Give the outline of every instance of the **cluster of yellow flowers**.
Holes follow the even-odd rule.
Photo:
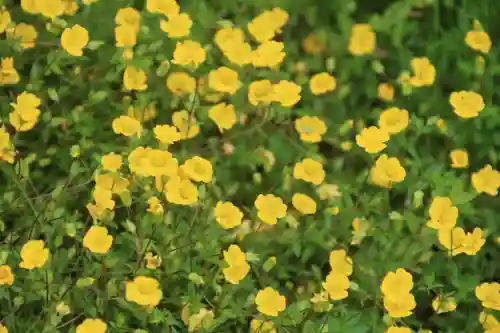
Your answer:
[[[413,286],[413,278],[411,274],[401,267],[392,272],[388,272],[383,279],[380,287],[383,295],[384,306],[388,313],[393,318],[403,318],[411,315],[413,310],[417,306],[414,297],[411,293]]]
[[[331,300],[341,300],[348,297],[348,291],[350,284],[349,277],[353,272],[353,263],[351,258],[347,256],[345,250],[335,250],[330,253],[329,258],[329,262],[331,270],[323,283],[323,287],[328,293]]]

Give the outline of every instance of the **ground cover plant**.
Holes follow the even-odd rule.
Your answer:
[[[500,6],[495,2],[419,0],[380,1],[258,0],[145,0],[0,0],[0,333],[202,332],[319,333],[500,332],[496,311],[500,310],[498,213],[500,121],[497,86],[499,71],[496,24]]]

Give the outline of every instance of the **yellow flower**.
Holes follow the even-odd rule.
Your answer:
[[[45,248],[45,244],[43,240],[30,240],[24,244],[21,250],[20,255],[22,260],[19,267],[29,270],[43,267],[48,259],[49,253],[49,249]]]
[[[236,121],[236,114],[234,106],[232,104],[220,103],[213,106],[209,109],[208,114],[210,119],[215,122],[218,128],[221,133],[225,130],[229,130],[235,125]]]
[[[359,56],[369,54],[373,52],[375,48],[376,38],[375,32],[372,29],[371,25],[367,24],[354,24],[352,27],[350,38],[348,45],[348,50],[352,55]]]
[[[377,94],[378,98],[384,101],[388,102],[393,100],[395,92],[394,88],[391,84],[387,83],[380,83],[377,88]]]
[[[295,128],[299,134],[302,141],[310,143],[316,143],[321,141],[321,136],[327,132],[327,128],[324,122],[319,118],[315,116],[304,116],[295,120]]]
[[[219,201],[216,205],[214,211],[216,222],[220,225],[225,229],[229,229],[233,228],[242,224],[243,214],[239,208],[232,203],[228,201],[224,202]]]
[[[191,94],[195,92],[196,86],[196,81],[193,77],[188,74],[184,72],[173,72],[167,77],[166,84],[167,88],[173,93],[177,95],[187,94]]]
[[[61,36],[61,44],[64,50],[68,53],[73,56],[83,56],[83,48],[88,44],[89,40],[89,35],[87,29],[77,24],[69,28],[65,28]]]
[[[427,57],[418,57],[414,58],[410,61],[410,65],[414,74],[409,80],[410,84],[416,87],[430,86],[434,83],[436,72],[435,68]]]
[[[240,28],[234,27],[225,27],[220,29],[215,33],[214,40],[215,44],[219,47],[220,50],[225,51],[232,48],[236,45],[241,44],[245,42],[245,37],[244,32]]]
[[[127,90],[134,90],[141,91],[147,89],[147,75],[145,71],[141,69],[131,66],[127,66],[124,73],[123,78],[124,88]]]
[[[52,19],[63,14],[64,10],[64,4],[62,0],[36,0],[36,7],[38,12],[47,17]]]
[[[481,229],[476,227],[473,231],[472,233],[468,232],[464,241],[462,245],[462,252],[468,255],[476,255],[480,250],[485,243],[484,233]]]
[[[112,128],[115,133],[123,135],[128,137],[136,135],[141,136],[142,131],[142,127],[141,123],[137,119],[127,116],[121,116],[114,119],[112,123]]]
[[[406,171],[401,165],[397,157],[388,157],[385,153],[376,159],[375,165],[370,172],[370,181],[374,184],[381,187],[387,188],[391,188],[393,183],[398,183],[403,181],[406,175]]]
[[[255,303],[257,306],[257,310],[262,314],[275,317],[286,308],[286,298],[280,294],[275,290],[271,287],[267,287],[260,290],[257,294],[255,298]]]
[[[331,269],[333,272],[348,276],[352,275],[353,271],[353,262],[351,257],[347,256],[346,252],[343,248],[338,250],[334,250],[330,252],[329,257],[329,262]]]
[[[277,332],[274,325],[272,321],[265,321],[257,319],[252,319],[251,323],[250,324],[251,332],[254,333],[277,333]]]
[[[188,325],[188,332],[197,332],[201,330],[204,331],[208,330],[214,326],[214,313],[212,310],[208,310],[204,308],[201,308],[198,313],[189,316],[186,324]]]
[[[253,53],[251,46],[245,42],[241,43],[236,43],[230,47],[224,46],[228,48],[223,50],[224,56],[232,63],[239,66],[249,65],[252,61]]]
[[[206,61],[206,52],[198,42],[190,40],[186,40],[182,42],[177,42],[173,55],[172,63],[184,66],[192,66],[196,67]]]
[[[348,290],[350,286],[350,282],[347,276],[343,274],[331,271],[327,276],[325,280],[322,284],[323,288],[328,292],[330,299],[335,300],[340,300],[344,299],[348,297]]]
[[[36,14],[40,13],[39,9],[38,9],[36,0],[21,0],[21,8],[26,12],[32,14]]]
[[[0,85],[10,85],[18,83],[20,78],[18,73],[14,66],[14,59],[11,57],[5,57],[7,58],[2,58],[0,64]]]
[[[297,193],[293,195],[292,199],[292,203],[295,209],[300,212],[300,213],[305,215],[310,214],[314,214],[316,211],[317,206],[315,201],[310,197],[304,194],[301,193]]]
[[[223,251],[224,260],[225,260],[229,267],[224,268],[223,271],[224,276],[227,281],[233,284],[237,284],[249,273],[250,267],[246,259],[246,253],[242,252],[238,245],[230,245],[227,251]]]
[[[283,10],[279,8],[275,8],[271,11],[267,10],[262,13],[249,22],[247,26],[249,32],[255,39],[257,42],[262,43],[271,40],[276,34],[280,32],[282,27],[285,25],[288,20],[288,14]]]
[[[309,82],[310,89],[313,95],[321,95],[331,91],[335,90],[336,86],[336,80],[333,76],[326,72],[322,72],[312,76]]]
[[[162,293],[159,282],[153,278],[145,276],[138,276],[132,281],[126,282],[126,287],[125,291],[127,300],[138,304],[144,306],[149,306],[154,307],[158,305],[162,297]]]
[[[176,0],[147,0],[146,7],[147,11],[153,13],[158,13],[162,14],[166,16],[172,16],[178,14],[179,14],[180,8]]]
[[[92,226],[86,233],[83,239],[83,245],[93,253],[104,254],[108,253],[112,245],[113,240],[112,236],[108,234],[108,230],[104,227],[100,226]]]
[[[41,102],[39,98],[31,93],[24,92],[16,97],[16,103],[11,104],[15,109],[10,113],[9,118],[11,124],[19,131],[27,131],[33,128],[38,121],[40,113],[39,107]]]
[[[107,329],[107,324],[103,321],[100,319],[85,319],[81,324],[77,326],[76,331],[76,333],[105,333]]]
[[[460,227],[454,227],[453,229],[449,229],[443,228],[438,230],[438,239],[441,245],[448,249],[451,256],[455,256],[463,253],[463,245],[467,237],[465,231]]]
[[[64,6],[64,10],[63,14],[71,16],[75,15],[79,8],[78,4],[75,1],[71,0],[63,0]]]
[[[462,149],[455,149],[450,152],[451,166],[453,168],[467,168],[469,164],[468,152]]]
[[[175,127],[180,131],[181,139],[189,139],[195,137],[199,133],[200,129],[195,118],[189,114],[187,110],[183,110],[172,113],[172,122]]]
[[[115,172],[119,170],[122,164],[122,158],[121,156],[114,153],[110,153],[106,155],[104,155],[101,159],[101,164],[103,169],[106,170],[110,171]]]
[[[263,223],[272,225],[276,224],[278,219],[285,217],[287,209],[287,205],[283,203],[282,199],[272,194],[259,194],[256,199],[254,203],[257,210],[257,216]]]
[[[170,177],[178,174],[178,162],[176,158],[169,152],[165,150],[157,149],[148,149],[146,152],[146,159],[142,166],[146,174],[150,176],[157,177],[165,176]]]
[[[8,10],[4,8],[0,8],[0,34],[4,33],[11,22],[11,16]]]
[[[393,272],[388,272],[383,279],[380,288],[385,297],[386,296],[398,297],[400,295],[409,294],[413,287],[413,278],[411,274],[402,268],[398,268]]]
[[[432,306],[435,312],[438,314],[454,311],[455,310],[457,306],[456,302],[454,298],[441,296],[436,296],[432,302]]]
[[[385,333],[412,333],[412,331],[410,328],[406,327],[404,327],[390,326],[386,331]]]
[[[465,42],[469,47],[475,51],[481,52],[485,54],[488,53],[492,45],[491,40],[487,32],[478,30],[473,30],[467,32],[465,36]]]
[[[160,23],[160,29],[167,33],[168,37],[173,38],[179,38],[187,36],[190,34],[190,30],[192,26],[192,21],[189,15],[185,13],[179,13],[181,14],[172,15],[168,16],[168,20],[162,20]]]
[[[212,165],[210,161],[198,156],[195,156],[185,161],[183,165],[181,165],[180,169],[184,175],[185,175],[190,179],[196,182],[200,182],[209,183],[212,181],[213,174],[213,170]]]
[[[484,311],[482,311],[479,316],[479,321],[483,327],[486,331],[486,333],[496,333],[495,329],[496,329],[500,328],[500,323],[496,318],[494,315],[487,313]]]
[[[96,187],[100,187],[109,191],[111,191],[116,194],[120,194],[126,191],[128,186],[130,183],[128,179],[122,178],[119,174],[115,172],[110,172],[112,173],[103,174],[96,176],[95,179]]]
[[[481,111],[485,108],[485,104],[481,95],[475,92],[471,91],[460,91],[451,93],[449,101],[453,108],[453,111],[459,116],[463,118],[474,118],[478,116]]]
[[[198,201],[198,190],[196,186],[189,180],[181,178],[177,176],[169,179],[167,183],[164,190],[167,201],[174,204],[181,205],[192,205]]]
[[[302,41],[301,45],[304,50],[306,53],[316,55],[322,53],[325,48],[325,43],[314,33],[309,33]]]
[[[6,265],[1,265],[0,268],[0,286],[5,285],[12,285],[14,282],[14,275],[10,266]]]
[[[381,151],[386,147],[386,143],[389,139],[389,135],[386,130],[384,130],[375,126],[371,126],[362,130],[361,134],[356,135],[356,141],[357,145],[361,147],[368,153],[372,154],[377,153]]]
[[[489,309],[500,310],[500,284],[496,282],[485,282],[475,288],[475,295],[477,299],[481,301],[483,307]]]
[[[293,171],[293,177],[296,179],[305,181],[311,183],[315,185],[320,185],[324,180],[325,176],[325,172],[321,163],[310,158],[306,158],[299,162],[295,165]]]
[[[317,192],[321,200],[333,200],[340,197],[342,195],[339,189],[339,186],[335,184],[331,184],[325,183],[323,184],[317,188]]]
[[[408,293],[404,293],[393,297],[384,297],[384,307],[387,311],[390,317],[395,318],[401,318],[406,317],[411,315],[413,310],[416,306],[415,298],[412,294]]]
[[[429,215],[430,219],[428,220],[426,225],[431,228],[438,230],[444,229],[449,231],[455,227],[459,212],[457,207],[453,206],[451,199],[447,197],[440,197],[438,196],[433,198],[433,200],[429,209]]]
[[[120,25],[122,26],[117,26],[114,31],[115,35],[116,47],[132,47],[136,45],[137,41],[137,32],[135,27],[134,26],[124,25]]]
[[[474,189],[479,193],[485,193],[491,196],[495,196],[498,194],[498,190],[500,186],[500,172],[494,169],[493,169],[491,165],[487,165],[481,169],[477,172],[473,173],[471,178]]]
[[[139,30],[140,24],[140,19],[141,19],[139,11],[136,9],[131,7],[127,7],[125,8],[120,8],[117,12],[116,16],[115,17],[115,22],[118,26],[119,25],[134,27],[135,31]]]
[[[161,266],[162,260],[160,256],[158,255],[153,255],[152,251],[145,254],[146,266],[149,269],[155,269]]]
[[[167,125],[156,125],[153,130],[155,137],[159,142],[163,144],[170,145],[180,140],[181,139],[181,135],[177,128],[175,126]]]
[[[158,198],[154,196],[152,197],[150,197],[147,202],[148,204],[148,206],[147,211],[153,214],[157,215],[161,215],[164,213],[164,209],[159,198]]]
[[[385,131],[390,134],[396,134],[402,131],[408,126],[409,122],[409,114],[407,110],[394,107],[386,109],[381,113],[378,121],[378,125],[380,129]]]
[[[270,41],[266,41],[259,45],[252,53],[252,61],[253,66],[258,67],[267,67],[272,68],[282,63],[286,55],[284,51],[284,43],[271,40]]]
[[[208,75],[208,84],[210,88],[216,91],[223,93],[227,93],[231,95],[235,94],[241,86],[241,82],[240,82],[238,77],[238,73],[231,69],[223,66],[215,70],[210,71]]]
[[[33,48],[35,45],[38,34],[34,26],[22,23],[21,23],[12,28],[8,30],[8,36],[12,38],[20,41],[20,45],[22,49],[26,49]]]
[[[255,106],[262,105],[268,105],[273,101],[274,97],[274,88],[270,80],[259,80],[258,81],[254,81],[249,85],[248,92],[248,99],[250,103]]]
[[[301,91],[301,87],[293,82],[285,80],[281,80],[278,84],[273,85],[273,100],[280,103],[283,107],[291,107],[295,105],[300,101],[301,97],[300,95]]]

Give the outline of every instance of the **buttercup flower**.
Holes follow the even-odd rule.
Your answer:
[[[496,310],[500,310],[500,284],[496,282],[485,282],[475,288],[475,296],[481,301],[481,305],[485,308]]]
[[[193,77],[188,74],[184,72],[173,72],[167,77],[166,81],[166,85],[169,90],[173,93],[177,95],[187,94],[191,94],[195,92],[196,86],[196,81]]]
[[[146,262],[146,267],[149,269],[156,269],[161,266],[162,260],[160,256],[158,255],[153,255],[153,253],[151,252],[146,253],[144,260],[145,258]]]
[[[125,296],[128,301],[134,302],[140,305],[145,306],[149,306],[154,307],[158,305],[162,297],[162,293],[159,282],[153,278],[145,276],[138,276],[132,281],[126,282],[125,292],[126,294]]]
[[[353,55],[358,56],[369,54],[373,52],[375,48],[376,35],[369,24],[354,24],[352,27],[348,48],[349,52]]]
[[[266,287],[258,292],[255,299],[255,303],[257,306],[257,310],[262,313],[269,316],[278,316],[280,312],[284,310],[286,306],[286,298],[270,287]]]
[[[410,328],[406,327],[404,327],[390,326],[386,331],[385,333],[412,333],[412,331]],[[419,332],[423,333],[422,331]]]
[[[274,92],[273,100],[280,103],[283,107],[292,107],[300,101],[301,97],[300,95],[301,91],[301,87],[293,82],[282,80],[278,84],[273,85],[273,94]]]
[[[386,143],[389,139],[389,135],[387,131],[383,129],[379,128],[375,126],[371,126],[362,130],[361,134],[356,135],[356,142],[360,147],[364,148],[366,152],[372,154],[377,153],[381,151],[386,147]]]
[[[293,207],[302,214],[306,215],[310,214],[314,214],[316,212],[316,208],[317,206],[315,201],[310,197],[302,193],[297,193],[293,195],[292,200]]]
[[[216,222],[220,225],[225,229],[229,229],[241,225],[243,217],[241,210],[232,203],[228,201],[224,202],[220,201],[216,204],[214,211]]]
[[[304,116],[295,120],[295,128],[299,134],[302,141],[310,143],[316,143],[321,141],[322,135],[326,133],[327,128],[324,122],[319,118],[315,116]]]
[[[208,74],[208,84],[210,88],[218,92],[227,93],[231,95],[235,94],[241,86],[241,83],[238,78],[238,73],[231,69],[224,66],[212,71]]]
[[[181,110],[173,113],[172,116],[172,122],[175,127],[180,131],[181,139],[189,139],[195,137],[199,133],[200,129],[195,118],[189,114],[189,112],[185,110]]]
[[[320,185],[323,181],[325,177],[325,172],[321,163],[310,158],[305,158],[300,162],[295,165],[293,171],[293,177],[296,179],[305,181],[311,183],[315,185]]]
[[[460,91],[451,93],[449,101],[453,108],[453,111],[459,116],[463,118],[474,118],[478,116],[481,111],[485,108],[485,104],[481,95],[475,92],[471,91]]]
[[[250,267],[248,263],[247,264],[246,253],[242,252],[238,245],[230,245],[227,251],[223,251],[224,260],[225,260],[229,267],[224,268],[223,271],[224,276],[227,281],[233,284],[237,284],[249,273]]]
[[[406,171],[401,165],[397,157],[389,157],[385,154],[383,154],[376,159],[375,165],[370,172],[370,181],[374,184],[381,187],[388,188],[392,187],[393,183],[397,183],[401,182],[405,179],[406,175]]]
[[[460,149],[455,149],[450,152],[451,166],[453,168],[467,168],[469,164],[468,154],[466,150]]]
[[[206,52],[198,42],[190,40],[186,40],[182,42],[177,42],[173,55],[172,63],[184,66],[193,66],[195,67],[203,63],[206,59]]]
[[[407,110],[394,107],[386,109],[381,113],[379,118],[378,125],[380,129],[385,131],[391,135],[399,133],[407,127],[409,123],[409,114]]]
[[[180,140],[181,139],[181,135],[179,131],[175,126],[167,125],[156,125],[153,130],[155,137],[159,142],[163,144],[170,145]]]
[[[500,187],[500,171],[493,169],[491,165],[487,165],[478,171],[473,173],[471,178],[474,189],[479,193],[485,193],[491,196],[496,196]]]
[[[430,86],[434,83],[436,72],[435,68],[427,57],[420,57],[418,58],[414,58],[410,61],[410,65],[414,74],[409,80],[410,84],[416,87]]]
[[[11,22],[11,16],[8,10],[4,8],[0,8],[0,34],[4,33]]]
[[[122,163],[122,158],[121,156],[114,153],[110,153],[106,155],[104,155],[101,159],[101,165],[104,170],[115,172],[121,167]]]
[[[27,49],[35,47],[36,42],[38,35],[38,33],[34,26],[25,23],[21,23],[12,28],[7,31],[9,37],[15,39],[20,40],[20,45],[22,49]]]
[[[106,333],[107,328],[107,324],[103,321],[100,319],[85,319],[81,324],[77,326],[76,331],[76,333]]]
[[[284,43],[271,40],[270,41],[266,41],[259,45],[252,53],[252,57],[251,61],[254,67],[267,67],[272,68],[282,63],[286,55],[284,51]]]
[[[115,17],[115,23],[118,25],[122,25],[127,26],[134,27],[135,30],[138,30],[140,26],[140,19],[141,19],[139,11],[136,9],[131,7],[128,7],[124,8],[120,8],[117,12],[116,16]]]
[[[48,259],[49,253],[49,249],[45,248],[45,244],[43,240],[30,240],[24,244],[21,250],[20,255],[22,260],[19,267],[30,270],[43,267]]]
[[[147,88],[147,75],[145,71],[141,69],[131,66],[127,66],[124,73],[123,78],[124,88],[127,90],[133,90],[142,91]]]
[[[377,88],[377,97],[382,100],[388,102],[393,100],[394,98],[395,90],[394,92],[394,87],[388,83],[380,83]]]
[[[73,56],[83,56],[83,48],[88,44],[89,40],[89,35],[87,29],[77,24],[69,28],[65,28],[61,36],[61,45],[65,51],[69,54]]]
[[[351,257],[347,256],[346,252],[343,248],[338,250],[333,250],[329,255],[329,263],[332,271],[343,275],[350,276],[353,272],[353,262]]]
[[[180,169],[184,175],[185,175],[190,179],[196,182],[201,182],[208,183],[212,182],[213,170],[211,162],[199,156],[195,156],[185,161],[183,165],[181,165]]]
[[[220,103],[215,105],[210,108],[208,112],[209,118],[215,122],[220,132],[231,129],[236,123],[237,119],[236,118],[236,114],[234,106],[232,104]]]
[[[335,300],[340,300],[344,299],[348,297],[348,291],[350,284],[348,277],[346,275],[332,271],[327,275],[325,282],[324,281],[322,285],[324,289],[328,292],[330,299]]]
[[[191,181],[186,179],[182,179],[178,176],[174,176],[167,181],[166,185],[164,190],[167,201],[174,204],[183,205],[192,205],[198,201],[198,189]]]
[[[283,217],[286,215],[287,207],[283,202],[282,199],[271,194],[259,194],[255,200],[254,204],[257,209],[258,213],[257,214],[260,220],[264,223],[273,225],[276,224],[278,219]]]
[[[429,215],[430,219],[427,222],[427,226],[434,229],[439,230],[443,229],[450,230],[455,227],[458,216],[458,208],[454,206],[450,198],[446,197],[440,197],[438,196],[433,198],[433,200],[429,210]]]
[[[93,253],[104,254],[108,253],[112,245],[113,240],[112,236],[108,234],[108,230],[104,227],[100,226],[92,226],[85,235],[83,239],[83,245]]]
[[[270,80],[260,80],[258,81],[254,81],[249,85],[248,92],[248,99],[250,103],[255,106],[260,105],[267,105],[271,103],[274,99],[274,88]]]
[[[14,282],[14,275],[10,266],[6,265],[1,265],[0,268],[0,286],[5,285],[12,285]],[[1,329],[0,331],[1,333]]]
[[[387,273],[382,281],[381,286],[381,290],[384,295],[391,295],[395,297],[405,294],[409,293],[413,287],[413,276],[403,268],[399,268],[395,270],[397,271]]]
[[[142,127],[141,123],[137,119],[127,116],[121,116],[114,119],[112,123],[112,128],[115,133],[123,135],[128,137],[136,135],[141,136],[142,131]]]
[[[190,17],[187,13],[181,13],[174,15],[169,15],[167,20],[161,20],[160,25],[161,30],[167,33],[168,37],[173,38],[179,38],[187,36],[190,34],[190,30],[192,26],[192,21]]]
[[[480,52],[485,54],[488,53],[492,45],[491,40],[487,32],[479,30],[473,29],[475,30],[468,31],[465,36],[465,43],[472,49]]]
[[[326,72],[318,73],[311,77],[309,84],[311,92],[315,95],[321,95],[331,91],[335,90],[336,86],[336,80],[333,76]]]
[[[265,321],[257,319],[252,319],[250,326],[252,333],[277,333],[277,332],[274,325],[272,321]]]
[[[435,312],[438,314],[454,311],[455,310],[457,306],[456,302],[452,297],[436,296],[432,302],[432,306]]]
[[[162,14],[166,16],[172,16],[180,13],[180,8],[176,0],[147,0],[146,4],[146,8],[148,12]]]

